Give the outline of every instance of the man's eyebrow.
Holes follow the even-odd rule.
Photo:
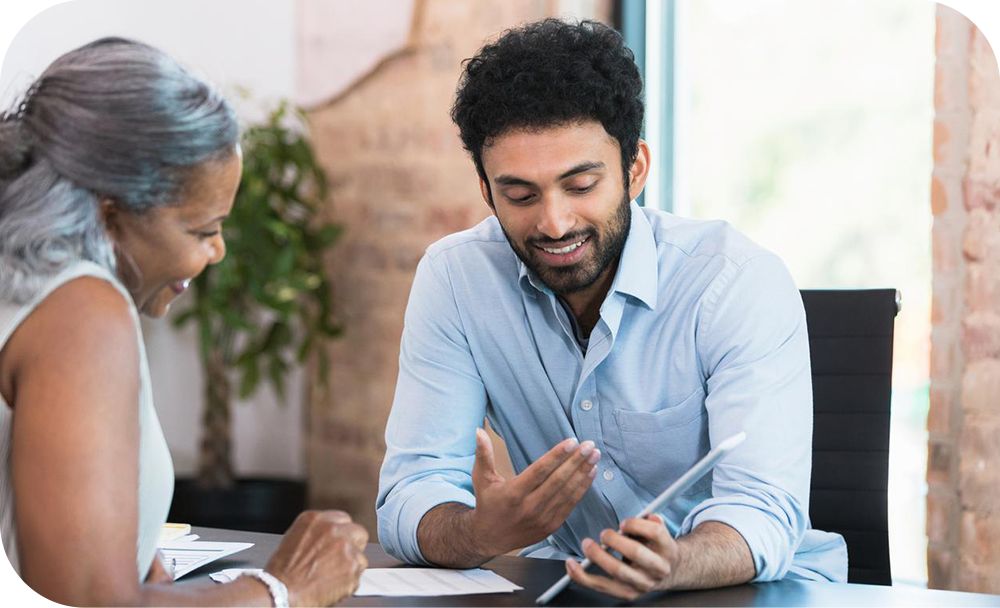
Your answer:
[[[503,174],[496,177],[494,181],[499,185],[508,186],[534,186],[534,183],[524,179],[509,175]]]
[[[557,179],[560,180],[597,169],[602,169],[606,168],[605,162],[589,161],[579,164],[560,174]],[[534,186],[534,182],[510,175],[503,174],[493,179],[498,185],[509,186]]]
[[[592,161],[588,162],[585,162],[578,165],[561,174],[558,179],[562,180],[572,176],[598,169],[602,169],[606,167],[605,163],[601,162]]]

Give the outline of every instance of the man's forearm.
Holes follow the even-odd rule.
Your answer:
[[[464,504],[456,503],[445,503],[432,509],[425,514],[418,525],[417,534],[418,545],[425,560],[437,566],[452,568],[470,568],[479,566],[500,553],[493,553],[485,546],[480,534],[474,531],[472,523],[473,510]]]
[[[680,589],[700,589],[721,587],[742,584],[752,579],[756,573],[752,555],[746,542],[740,533],[730,526],[720,522],[708,521],[700,525],[689,534],[677,539],[681,554],[677,564],[677,570],[671,575],[671,588]]]

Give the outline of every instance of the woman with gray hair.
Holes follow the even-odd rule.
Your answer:
[[[65,54],[48,67],[15,109],[0,118],[0,531],[7,556],[25,582],[44,597],[69,605],[246,605],[331,604],[353,592],[365,567],[366,532],[341,512],[305,512],[293,524],[262,574],[223,585],[173,585],[156,555],[156,544],[173,492],[173,467],[153,405],[138,313],[161,318],[194,277],[226,254],[220,226],[232,207],[241,172],[238,130],[232,109],[223,98],[160,51],[135,41],[107,37]]]

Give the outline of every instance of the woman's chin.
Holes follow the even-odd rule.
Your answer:
[[[165,317],[169,312],[171,307],[176,299],[174,294],[161,292],[156,296],[145,302],[139,307],[139,311],[143,316],[153,319],[157,319]]]

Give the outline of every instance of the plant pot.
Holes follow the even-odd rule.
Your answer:
[[[177,477],[168,521],[201,526],[283,534],[299,513],[305,509],[306,497],[306,485],[305,481],[273,478],[246,478],[237,480],[231,489],[207,489],[200,488],[195,479]]]

